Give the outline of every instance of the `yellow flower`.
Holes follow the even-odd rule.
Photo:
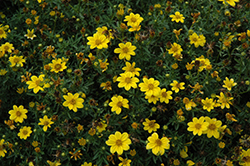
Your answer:
[[[143,122],[144,128],[144,130],[146,130],[150,133],[154,131],[158,131],[156,130],[160,128],[160,126],[158,123],[154,123],[157,121],[155,120],[150,120],[147,118],[144,120],[147,122]]]
[[[163,137],[160,139],[158,138],[158,134],[156,133],[154,133],[149,137],[148,138],[149,143],[146,145],[146,149],[152,149],[152,153],[158,156],[159,155],[163,155],[165,153],[165,149],[169,149],[170,148],[169,139],[167,137]]]
[[[225,143],[223,142],[221,142],[217,145],[222,149],[225,147]]]
[[[194,44],[196,48],[199,46],[199,36],[195,33],[193,33],[190,37],[189,35],[190,44]]]
[[[13,107],[13,108],[14,109],[9,111],[10,116],[10,120],[15,120],[13,121],[22,123],[24,119],[27,119],[27,115],[25,114],[29,111],[26,109],[24,109],[23,105],[20,105],[18,108],[15,104]]]
[[[105,26],[101,26],[103,27],[99,27],[95,30],[97,30],[97,34],[104,35],[105,35],[108,40],[111,41],[109,40],[114,39],[114,37],[111,30],[107,30],[109,29]]]
[[[223,80],[224,84],[223,87],[229,89],[227,90],[231,91],[231,88],[236,85],[238,84],[236,83],[234,83],[234,79],[232,78],[229,80],[227,76],[224,81]]]
[[[1,69],[0,71],[0,75],[5,75],[8,71],[4,69]]]
[[[122,59],[126,58],[124,59],[129,60],[131,59],[131,55],[135,56],[135,52],[134,51],[136,48],[136,46],[133,46],[131,42],[126,42],[128,43],[123,44],[125,43],[119,43],[119,47],[121,48],[116,48],[114,51],[114,53],[118,53],[119,55],[119,59]]]
[[[86,145],[86,139],[82,138],[78,140],[79,145],[83,146]]]
[[[25,127],[22,127],[19,131],[18,135],[20,138],[21,139],[25,139],[26,141],[27,137],[30,137],[30,135],[32,132],[31,127],[23,126]]]
[[[96,133],[96,129],[90,128],[91,129],[87,132],[92,136],[94,136]]]
[[[130,147],[128,146],[132,143],[127,132],[122,133],[122,134],[118,131],[116,131],[115,134],[111,134],[109,137],[109,138],[106,142],[107,145],[112,147],[110,147],[110,151],[113,155],[116,151],[118,154],[118,155],[122,155],[123,151],[125,151],[129,150]]]
[[[47,164],[48,162],[49,166],[57,166],[61,165],[60,160],[59,161],[55,160],[56,161],[52,162],[48,160],[47,159]],[[40,0],[40,1],[41,1],[42,0]]]
[[[0,145],[0,157],[5,157],[5,153],[7,153],[7,152],[4,148],[4,144],[5,146],[4,141],[6,140],[2,139],[1,138]]]
[[[188,125],[189,127],[187,129],[188,131],[192,131],[193,132],[193,136],[194,135],[198,134],[198,136],[201,136],[202,133],[207,130],[207,128],[209,124],[210,123],[203,121],[206,119],[203,117],[203,116],[198,119],[195,117],[192,119],[192,122],[189,122]]]
[[[249,166],[250,164],[250,150],[249,148],[246,152],[243,148],[241,155],[241,160],[239,164],[245,166]]]
[[[9,57],[9,60],[11,63],[10,67],[14,67],[16,65],[21,65],[19,66],[23,67],[23,63],[25,63],[25,59],[23,59],[23,56],[18,56],[14,55],[14,56]]]
[[[135,156],[136,154],[136,153],[135,149],[131,150],[130,149],[130,154],[131,156]]]
[[[179,36],[182,29],[177,30],[175,29],[174,28],[173,33],[175,33],[177,40],[179,40],[179,37],[177,36]]]
[[[224,109],[225,107],[229,109],[230,107],[229,103],[230,104],[232,105],[232,102],[229,100],[233,100],[233,97],[229,97],[225,96],[223,92],[220,92],[220,96],[216,95],[217,98],[219,98],[217,102],[219,102],[221,106],[221,109]]]
[[[39,145],[38,141],[33,141],[32,144],[33,147],[37,147]]]
[[[102,70],[103,68],[102,72],[106,71],[108,68],[107,66],[110,64],[108,63],[107,62],[108,59],[107,59],[104,61],[100,59],[97,61],[99,61],[100,67]]]
[[[214,138],[218,139],[220,135],[219,130],[222,124],[222,122],[221,121],[216,119],[216,118],[211,119],[210,117],[205,117],[205,121],[209,123],[208,127],[207,125],[207,130],[203,131],[203,134],[207,134],[207,137],[210,138],[213,136],[214,136]]]
[[[108,45],[109,41],[106,37],[106,36],[102,34],[97,33],[92,36],[94,37],[88,37],[88,39],[87,37],[88,41],[87,45],[90,45],[90,49],[98,48],[99,49],[108,48]]]
[[[80,165],[83,166],[92,166],[92,165],[91,161],[90,163],[84,162],[85,163]]]
[[[51,61],[53,62],[51,63],[49,63],[49,65],[52,69],[49,71],[57,73],[62,71],[68,67],[64,65],[67,63],[65,62],[63,62],[62,59],[56,59]]]
[[[124,9],[120,8],[119,11],[118,9],[116,15],[119,16],[123,16],[124,14]]]
[[[31,32],[28,28],[27,30],[27,34],[23,35],[26,37],[28,38],[26,39],[31,39],[32,41],[35,36],[36,38],[36,35],[34,33],[34,29],[31,30]]]
[[[115,111],[117,115],[118,114],[119,115],[120,114],[122,109],[120,108],[123,107],[129,109],[128,100],[123,98],[122,96],[114,96],[110,99],[113,101],[109,103],[109,106],[113,107],[111,109],[112,113],[113,112]]]
[[[226,166],[234,166],[232,161],[228,160],[227,159]]]
[[[173,87],[171,89],[174,91],[176,92],[174,93],[178,93],[180,89],[183,90],[185,89],[184,85],[186,84],[183,82],[179,83],[175,80],[174,79],[173,83],[169,84]]]
[[[50,125],[54,123],[54,122],[51,121],[51,118],[48,118],[46,114],[43,118],[44,119],[40,118],[39,117],[40,123],[39,121],[38,125],[44,125],[43,130],[46,132],[49,126],[50,129],[51,126]]]
[[[126,158],[124,160],[122,157],[118,157],[118,159],[122,162],[118,164],[120,165],[118,166],[130,166],[131,160]]]
[[[213,100],[214,99],[210,99],[206,97],[205,101],[203,98],[201,101],[203,105],[203,109],[208,111],[209,112],[213,109],[215,109],[213,108],[217,105],[216,104]]]
[[[159,99],[159,96],[158,95],[156,96],[152,94],[153,95],[150,95],[146,94],[145,99],[149,99],[148,100],[149,103],[153,102],[155,105]]]
[[[5,28],[0,26],[0,39],[5,38],[7,38],[7,35],[4,29]]]
[[[184,149],[181,150],[180,155],[182,158],[187,158],[188,156],[187,151],[188,153],[188,149],[187,146],[184,146]]]
[[[191,107],[196,107],[196,105],[193,101],[193,100],[194,99],[190,100],[186,97],[184,97],[183,100],[183,102],[185,105],[186,110],[189,111],[193,108]]]
[[[140,71],[142,70],[139,68],[135,68],[135,62],[132,63],[132,64],[128,62],[124,63],[127,65],[121,69],[126,71],[124,72],[131,72],[134,78],[135,74],[136,76],[140,76],[139,70]]]
[[[170,17],[173,19],[170,21],[174,21],[178,23],[179,22],[184,23],[185,16],[184,18],[182,14],[181,15],[179,11],[177,11],[177,13],[176,11],[174,15],[170,15]]]
[[[107,124],[105,124],[105,121],[101,121],[103,122],[98,122],[98,124],[96,128],[97,129],[100,134],[101,132],[106,130]]]
[[[199,40],[198,38],[199,44],[199,45],[203,47],[205,45],[206,41],[206,39],[204,35],[199,35]]]
[[[161,89],[160,94],[159,96],[160,100],[161,103],[165,102],[167,104],[170,102],[168,101],[174,98],[171,96],[173,92],[171,91],[166,91],[166,88],[162,88],[164,89]]]
[[[131,12],[129,16],[125,16],[124,22],[125,21],[126,22],[127,20],[127,25],[130,26],[134,26],[140,24],[144,19],[142,17],[141,18],[139,14],[135,14]]]
[[[83,104],[81,104],[85,101],[83,100],[85,99],[79,98],[79,94],[77,93],[74,94],[74,95],[71,93],[67,93],[67,95],[63,95],[63,98],[66,100],[63,104],[63,106],[70,108],[68,109],[75,111],[73,112],[77,112],[77,108],[83,108]]]
[[[247,36],[250,37],[250,30],[247,30]]]
[[[211,65],[209,59],[206,58],[206,60],[202,54],[199,58],[197,58],[190,63],[195,64],[195,62],[198,62],[199,63],[199,67],[198,71],[200,72],[204,70],[202,69],[207,69],[207,66]]]
[[[139,24],[135,24],[137,25],[133,25],[130,29],[129,27],[129,32],[139,31],[141,29],[141,25]]]
[[[227,120],[237,122],[237,120],[233,118],[236,116],[234,114],[226,113],[226,116]]]
[[[4,52],[8,52],[11,53],[12,51],[13,50],[14,50],[13,44],[12,44],[8,42],[6,42],[6,43],[1,45],[0,50]]]
[[[176,43],[172,43],[174,44],[171,44],[171,47],[168,51],[169,54],[173,54],[173,56],[178,55],[180,55],[183,50],[181,47],[182,46]]]
[[[81,150],[75,151],[75,148],[73,148],[73,152],[70,151],[69,153],[73,156],[70,157],[75,159],[73,160],[77,160],[77,158],[81,159],[81,157],[79,157],[83,154],[79,152],[81,152]]]
[[[234,7],[235,7],[236,3],[234,2],[239,2],[239,0],[217,0],[223,2],[223,4],[227,4],[224,2],[226,2],[230,5]]]
[[[31,81],[29,81],[25,82],[29,85],[28,88],[29,89],[33,89],[33,90],[34,93],[38,93],[39,90],[44,91],[44,87],[46,86],[44,83],[44,79],[45,75],[43,73],[42,75],[38,76],[40,77],[34,76],[31,77]]]
[[[51,11],[50,14],[51,16],[55,16],[56,12],[55,11]]]
[[[192,166],[196,164],[191,160],[188,160],[187,163],[188,166]]]
[[[118,87],[121,88],[123,88],[124,87],[126,91],[130,90],[132,86],[134,89],[137,88],[137,84],[135,83],[139,82],[139,79],[135,77],[132,76],[134,75],[130,72],[126,72],[119,75],[121,76],[117,78],[117,81],[119,81]]]
[[[147,79],[149,78],[143,78],[143,83],[140,83],[139,85],[140,89],[142,92],[146,92],[147,97],[148,96],[153,96],[151,95],[158,96],[161,89],[158,87],[160,83],[157,79],[156,81],[154,78]]]

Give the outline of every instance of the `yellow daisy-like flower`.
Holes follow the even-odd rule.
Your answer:
[[[39,121],[38,125],[44,125],[43,130],[46,132],[49,126],[50,129],[51,126],[50,125],[54,123],[54,122],[50,120],[53,118],[48,118],[46,114],[43,118],[39,118],[40,122]]]
[[[0,75],[5,75],[8,71],[4,69],[1,69],[0,71]]]
[[[158,131],[156,130],[160,128],[160,126],[158,123],[154,123],[157,121],[155,120],[150,120],[147,118],[146,118],[144,123],[143,121],[144,129],[145,130],[146,130],[150,133],[154,131]]]
[[[50,166],[60,166],[61,165],[60,160],[58,160],[60,161],[56,160],[54,162],[47,160],[47,162],[49,165]]]
[[[190,37],[189,35],[190,44],[194,44],[196,48],[199,46],[199,36],[194,32]]]
[[[118,131],[116,131],[115,134],[111,134],[106,142],[107,145],[112,147],[110,147],[110,151],[113,155],[116,151],[118,155],[122,155],[123,151],[126,151],[130,149],[129,145],[132,143],[127,132],[122,133],[122,134]]]
[[[171,96],[173,92],[171,91],[167,91],[166,88],[162,88],[164,89],[161,89],[159,97],[160,97],[160,101],[161,103],[165,102],[167,104],[170,102],[168,101],[174,98]]]
[[[173,54],[173,56],[178,55],[180,55],[183,50],[181,47],[182,46],[176,43],[172,43],[174,44],[171,44],[171,47],[168,51],[169,54]]]
[[[199,40],[198,38],[199,44],[199,45],[203,47],[205,45],[206,41],[206,39],[204,35],[199,35]]]
[[[139,14],[135,14],[131,12],[129,16],[125,16],[124,22],[125,21],[126,22],[127,20],[127,25],[130,26],[134,26],[140,24],[144,19],[142,17],[141,18]]]
[[[20,138],[21,139],[22,139],[26,140],[28,136],[29,138],[30,136],[30,135],[32,132],[31,127],[24,126],[24,127],[20,129],[18,135]]]
[[[213,136],[214,136],[214,138],[218,139],[220,135],[219,130],[222,124],[222,122],[221,121],[216,119],[216,118],[211,119],[210,117],[205,117],[205,121],[209,123],[208,127],[207,125],[207,130],[203,132],[203,134],[207,134],[207,137],[210,138]]]
[[[88,41],[87,45],[90,45],[90,49],[98,48],[99,49],[108,48],[108,45],[109,41],[106,37],[106,36],[102,34],[97,33],[92,36],[94,37],[88,37],[88,39],[87,37]]]
[[[232,105],[231,99],[232,101],[233,99],[233,97],[229,97],[225,96],[223,92],[220,92],[220,96],[217,95],[216,97],[220,99],[217,100],[218,103],[220,103],[221,109],[224,109],[225,107],[229,109],[230,107],[229,103],[230,104]]]
[[[169,84],[173,87],[171,89],[174,91],[176,92],[174,93],[178,93],[180,89],[183,90],[185,89],[184,85],[186,84],[183,82],[179,83],[175,80],[174,79],[173,83]]]
[[[110,99],[113,101],[109,103],[109,106],[113,107],[111,109],[112,112],[117,112],[115,113],[119,115],[120,114],[122,109],[121,107],[127,108],[128,109],[129,107],[128,102],[130,102],[126,99],[125,99],[121,96],[114,96]]]
[[[0,39],[5,38],[7,38],[7,35],[4,29],[5,28],[0,26]]]
[[[4,52],[8,52],[11,53],[12,51],[13,50],[14,50],[13,44],[12,44],[8,42],[6,42],[6,43],[1,45],[0,50]]]
[[[86,139],[82,138],[78,140],[79,145],[83,146],[86,145]]]
[[[196,105],[193,101],[193,100],[194,99],[190,100],[186,97],[184,97],[183,100],[183,102],[185,105],[186,110],[189,111],[193,108],[191,107],[196,107]]]
[[[36,38],[36,35],[34,33],[34,29],[31,30],[31,32],[28,28],[27,30],[27,34],[23,35],[26,37],[28,38],[26,39],[31,39],[32,41],[35,36]]]
[[[217,105],[216,104],[213,100],[214,99],[210,99],[206,97],[205,101],[203,98],[201,101],[203,105],[203,109],[208,111],[209,112],[213,109],[215,109],[213,108]]]
[[[84,107],[82,103],[84,102],[84,99],[80,98],[79,99],[79,95],[80,94],[76,93],[74,95],[71,93],[67,93],[67,95],[63,95],[63,97],[66,101],[63,104],[63,106],[70,108],[68,109],[75,111],[73,112],[77,112],[77,108],[82,108]]]
[[[81,159],[81,157],[82,153],[81,152],[80,154],[81,150],[76,151],[74,147],[73,150],[73,152],[70,151],[69,154],[73,155],[70,157],[75,159],[73,160],[77,160],[77,158]]]
[[[126,42],[128,43],[123,44],[125,43],[119,43],[119,47],[121,48],[116,48],[114,51],[114,53],[118,53],[119,55],[119,59],[124,59],[124,58],[129,61],[131,59],[131,55],[135,56],[135,52],[134,51],[136,48],[136,46],[133,46],[131,42]]]
[[[85,163],[80,165],[83,166],[92,166],[92,165],[91,161],[90,163],[84,162]]]
[[[56,59],[51,61],[53,62],[51,63],[49,63],[49,65],[52,69],[49,71],[57,73],[62,71],[68,67],[65,65],[67,63],[61,59]]]
[[[230,92],[232,87],[237,85],[237,83],[235,83],[233,78],[232,78],[229,80],[227,76],[224,81],[223,80],[224,84],[223,87],[228,89]]]
[[[103,27],[99,27],[96,29],[98,34],[103,35],[105,35],[108,40],[111,41],[109,40],[114,39],[114,37],[110,29],[109,31],[108,28],[105,26],[101,26]]]
[[[153,96],[151,95],[158,96],[161,89],[158,87],[160,83],[157,79],[156,81],[154,78],[147,79],[149,78],[143,78],[143,83],[140,83],[139,85],[140,89],[142,92],[146,92],[147,97],[148,96]]]
[[[198,120],[195,116],[192,120],[193,121],[188,123],[189,128],[188,126],[187,130],[193,132],[193,136],[194,135],[198,134],[198,136],[201,136],[202,133],[207,130],[209,123],[204,121],[205,119],[206,118],[202,116],[202,118],[201,116]]]
[[[120,162],[118,166],[130,166],[131,160],[126,158],[124,160],[122,157],[118,157],[118,158],[121,162],[121,164]]]
[[[169,139],[167,137],[157,138],[159,137],[157,133],[154,133],[149,137],[148,138],[149,143],[146,145],[146,149],[152,149],[152,152],[153,154],[158,156],[159,155],[163,155],[165,153],[165,149],[169,149],[170,148]]]
[[[121,69],[126,71],[124,72],[131,72],[134,78],[135,74],[136,76],[140,76],[139,70],[140,71],[142,70],[139,68],[135,68],[135,62],[132,63],[132,64],[128,62],[124,63],[127,65]]]
[[[25,114],[29,111],[26,109],[25,110],[23,105],[20,105],[18,108],[15,104],[13,107],[13,108],[14,109],[9,111],[10,116],[10,120],[15,120],[13,121],[22,123],[24,119],[27,119],[27,115]]]
[[[124,87],[127,91],[131,89],[131,87],[136,88],[137,88],[137,82],[139,82],[139,79],[135,77],[132,76],[134,75],[130,72],[126,72],[119,75],[121,76],[117,78],[117,81],[119,81],[118,87],[121,88],[123,88]]]
[[[99,133],[100,133],[106,130],[107,124],[105,124],[105,121],[101,121],[103,122],[98,122],[96,129],[97,129]]]
[[[250,149],[247,150],[247,151],[243,149],[241,155],[241,160],[239,164],[243,166],[250,166]]]
[[[10,67],[14,67],[16,65],[21,65],[19,66],[23,67],[23,63],[25,63],[25,59],[23,59],[23,56],[18,56],[14,55],[14,56],[9,57],[9,60],[11,63]]]
[[[184,23],[185,16],[184,18],[182,13],[181,15],[179,11],[177,11],[177,13],[176,11],[174,15],[170,15],[170,17],[173,19],[170,21],[175,21],[177,23],[182,22],[180,23]]]
[[[145,99],[148,99],[149,104],[150,103],[154,102],[152,103],[156,104],[159,99],[159,96],[158,95],[156,96],[152,94],[153,95],[147,95],[146,93]]]
[[[45,75],[43,74],[38,77],[37,76],[33,76],[31,77],[31,81],[29,81],[25,82],[29,85],[28,88],[29,89],[33,89],[34,94],[35,93],[38,93],[39,90],[44,91],[44,88],[43,88],[45,84],[43,83]]]
[[[7,153],[7,152],[4,148],[4,141],[6,140],[2,139],[1,138],[0,145],[0,157],[5,157],[5,153]]]
[[[199,68],[198,71],[200,72],[207,68],[207,66],[210,66],[211,65],[209,59],[205,58],[204,57],[202,54],[201,56],[197,58],[190,63],[195,64],[195,60],[197,62],[198,60],[199,64]]]
[[[239,2],[239,0],[217,0],[223,2],[223,4],[227,4],[224,2],[226,2],[230,5],[234,7],[235,7],[236,3],[234,2]]]

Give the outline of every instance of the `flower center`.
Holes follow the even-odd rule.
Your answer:
[[[176,19],[181,19],[181,16],[179,15],[175,15]]]
[[[216,125],[215,124],[211,124],[207,127],[211,130],[215,130],[216,129]]]
[[[180,88],[180,84],[178,82],[175,86],[177,86],[175,87],[179,89]]]
[[[48,121],[44,121],[44,125],[46,126],[50,124],[49,123]]]
[[[26,131],[25,129],[22,133],[24,134],[22,135],[27,135],[28,133],[27,129]]]
[[[162,97],[166,98],[164,97],[167,97],[167,93],[166,92],[162,92],[161,96],[162,94]]]
[[[97,45],[99,45],[103,42],[99,39],[96,39],[95,44]]]
[[[60,70],[61,68],[61,64],[57,64],[53,67],[57,70]]]
[[[4,50],[9,50],[9,46],[4,46]]]
[[[1,28],[0,30],[0,34],[1,36],[4,32]]]
[[[23,114],[19,111],[17,111],[16,114],[17,117],[19,117]]]
[[[38,87],[40,83],[40,80],[36,80],[35,83]]]
[[[178,51],[178,47],[174,46],[171,48],[173,52],[177,52]]]
[[[136,22],[138,20],[134,17],[132,17],[131,20],[131,22]]]
[[[243,161],[246,163],[250,163],[250,156],[245,156],[244,158],[243,156]]]
[[[195,128],[199,130],[201,128],[201,124],[200,123],[196,123],[198,124],[195,124]]]
[[[121,101],[120,100],[117,104],[118,107],[122,107],[122,105],[123,105]]]
[[[154,122],[149,122],[148,126],[152,128],[156,125],[155,124]]]
[[[196,38],[192,38],[193,41],[196,42],[199,40],[195,37]]]
[[[129,49],[127,47],[123,47],[125,48],[122,48],[122,50],[124,53],[128,53]]]
[[[131,82],[131,78],[130,77],[126,77],[125,80],[126,83],[130,83]]]
[[[14,58],[13,62],[16,63],[20,62],[19,61],[19,59],[18,58]]]
[[[116,142],[117,147],[118,146],[122,146],[122,141],[118,139]]]
[[[154,86],[153,84],[149,84],[148,86],[149,90],[153,90]]]
[[[71,99],[70,103],[73,105],[77,104],[76,103],[76,100],[75,99]]]
[[[158,145],[156,146],[161,146],[162,145],[162,141],[159,139],[158,139],[154,142]]]

